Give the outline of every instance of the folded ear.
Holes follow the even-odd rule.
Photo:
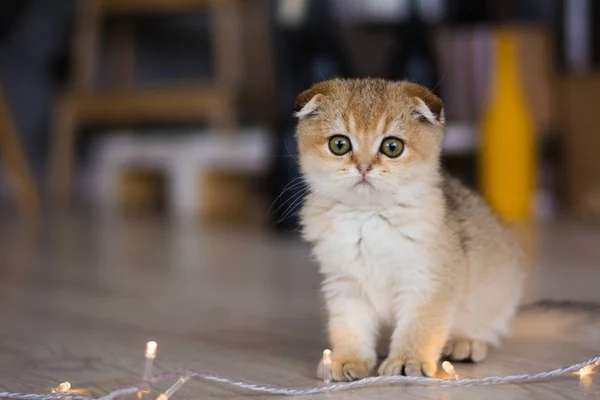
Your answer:
[[[422,98],[418,97],[414,97],[415,103],[416,103],[413,114],[417,120],[425,122],[426,121],[432,124],[437,124],[444,125],[445,121],[444,109],[441,101],[436,97],[439,103],[426,103]]]
[[[413,83],[405,82],[405,87],[408,93],[412,98],[414,102],[413,116],[420,121],[427,122],[434,125],[438,124],[442,126],[445,122],[444,106],[442,101],[430,91],[424,87]]]
[[[296,99],[294,111],[296,117],[301,118],[311,115],[316,115],[321,104],[323,97],[326,96],[330,89],[330,82],[326,81],[324,82],[320,82],[298,95]]]

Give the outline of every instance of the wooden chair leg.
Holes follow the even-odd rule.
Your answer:
[[[135,41],[133,20],[127,18],[123,18],[118,21],[114,31],[110,38],[109,49],[112,49],[111,60],[110,83],[115,89],[119,90],[132,89],[135,78]]]
[[[0,150],[7,174],[7,176],[14,191],[19,209],[22,215],[28,217],[38,217],[40,210],[40,203],[38,191],[31,170],[19,141],[16,125],[14,121],[1,85],[0,86]]]
[[[81,0],[75,3],[79,6],[76,22],[73,46],[73,68],[75,88],[80,91],[91,90],[94,86],[99,43],[101,8],[100,10],[101,0]]]
[[[76,108],[73,102],[68,97],[60,100],[55,111],[53,124],[51,132],[50,179],[50,185],[52,206],[62,211],[66,210],[69,205],[69,201],[71,192],[71,182],[74,165],[77,122],[76,117]]]

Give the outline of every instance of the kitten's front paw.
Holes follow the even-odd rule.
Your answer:
[[[427,361],[419,360],[403,357],[388,357],[381,365],[378,372],[380,376],[394,376],[398,375],[434,377],[437,371],[437,361]]]
[[[369,374],[370,367],[368,362],[360,359],[337,359],[334,357],[331,364],[332,380],[335,381],[351,381],[361,379],[367,377]],[[320,362],[317,371],[317,375],[319,379],[323,379],[323,366]]]
[[[488,353],[488,345],[484,342],[474,340],[462,339],[448,341],[442,351],[442,355],[454,361],[466,361],[479,362],[484,360]]]

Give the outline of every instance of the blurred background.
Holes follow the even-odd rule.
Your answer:
[[[532,260],[525,302],[541,298],[599,302],[600,260],[600,126],[595,118],[600,106],[600,1],[585,0],[0,0],[0,338],[0,385],[8,390],[47,391],[67,379],[80,389],[85,382],[99,384],[102,391],[139,380],[144,342],[154,340],[161,342],[160,371],[171,371],[187,366],[236,378],[295,387],[314,385],[314,365],[327,345],[319,286],[320,277],[308,245],[299,240],[297,215],[305,192],[298,173],[293,111],[296,96],[316,82],[335,77],[408,79],[427,86],[445,101],[447,120],[442,163],[467,184],[481,191],[503,220],[510,222]],[[466,377],[540,371],[589,358],[599,347],[510,344],[484,367],[460,366]],[[233,398],[230,389],[201,384],[184,398]],[[546,385],[546,392],[579,398],[579,381]],[[499,390],[497,397],[506,398],[507,390],[531,399],[531,387]]]
[[[588,221],[600,218],[600,158],[596,156],[600,129],[594,118],[600,98],[600,24],[600,4],[590,0],[190,0],[17,0],[0,2],[0,136],[1,156],[0,205],[3,214],[47,215],[103,212],[111,216],[154,215],[169,221],[254,226],[281,232],[297,232],[296,212],[301,204],[301,187],[285,186],[298,177],[292,110],[296,95],[318,81],[335,77],[377,77],[413,80],[428,87],[445,100],[448,125],[444,153],[444,164],[471,186],[479,188],[506,220],[554,219],[566,216]]]

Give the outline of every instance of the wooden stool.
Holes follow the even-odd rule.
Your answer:
[[[64,209],[68,205],[75,154],[75,143],[78,129],[85,124],[94,123],[110,124],[116,127],[148,122],[206,122],[211,130],[224,131],[235,131],[237,123],[237,90],[240,71],[241,53],[239,33],[240,27],[240,0],[79,0],[79,12],[74,44],[74,78],[71,89],[60,98],[56,107],[51,135],[51,188],[54,205]],[[133,88],[133,39],[130,25],[124,23],[117,31],[110,46],[114,57],[110,87],[99,90],[94,88],[99,42],[99,34],[102,18],[108,15],[131,16],[142,14],[206,10],[211,17],[211,37],[214,43],[215,76],[206,83],[192,83],[151,88]]]
[[[113,212],[128,202],[123,200],[129,197],[134,205],[143,203],[144,194],[156,195],[158,186],[165,190],[164,201],[169,214],[179,220],[189,220],[194,217],[204,220],[223,220],[224,213],[236,214],[231,210],[237,207],[243,210],[243,201],[252,201],[241,194],[247,191],[252,182],[249,178],[260,176],[266,173],[269,167],[270,153],[273,145],[269,133],[260,129],[246,129],[227,136],[212,134],[209,130],[174,139],[167,134],[159,136],[128,136],[125,131],[117,135],[109,135],[99,143],[94,154],[96,168],[92,183],[100,208]],[[144,172],[151,173],[138,180],[138,185],[127,182],[129,176]],[[248,204],[246,208],[250,211],[253,207]],[[156,179],[157,174],[164,179]]]

